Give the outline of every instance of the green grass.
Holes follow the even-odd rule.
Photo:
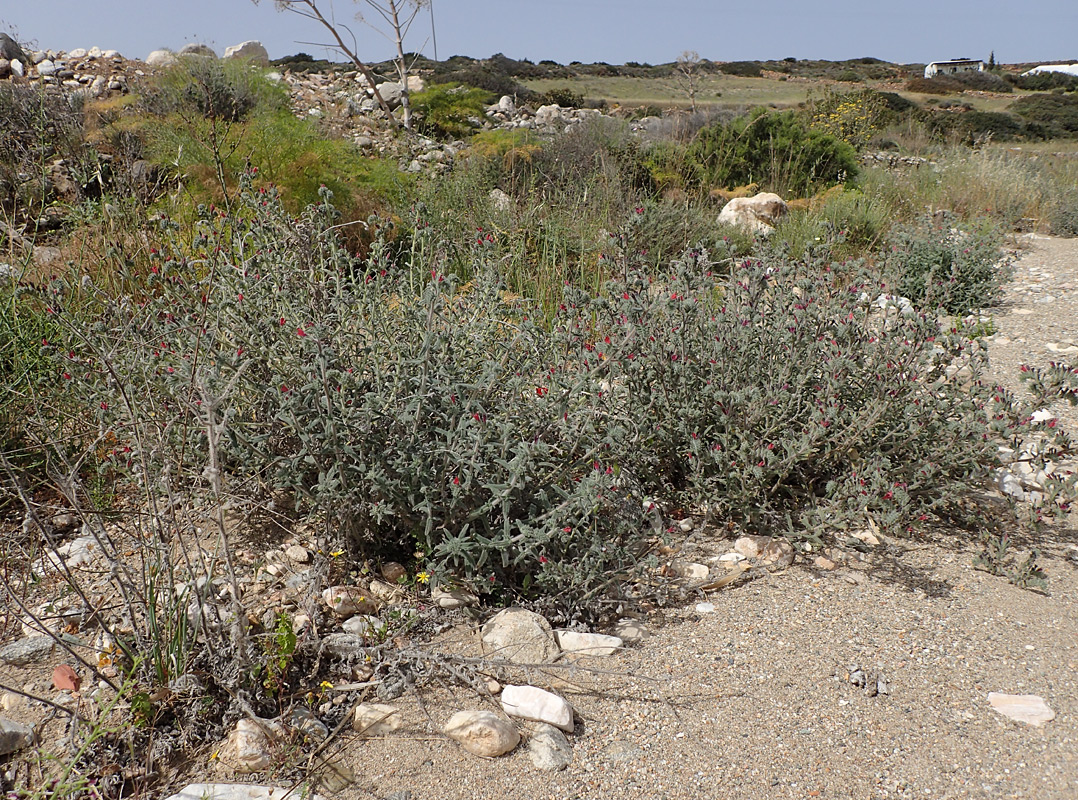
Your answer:
[[[612,105],[648,105],[688,107],[689,103],[686,93],[674,80],[623,76],[588,76],[569,79],[541,79],[524,81],[525,87],[541,93],[557,88],[566,87],[590,99],[603,100]],[[745,78],[720,74],[701,76],[697,92],[697,107],[751,106],[772,105],[781,107],[794,106],[805,100],[814,86],[818,91],[822,84],[812,81],[782,81],[765,78]]]

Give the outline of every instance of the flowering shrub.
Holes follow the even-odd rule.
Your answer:
[[[1010,274],[1010,261],[1003,253],[1001,236],[998,229],[988,224],[959,228],[952,215],[927,215],[914,224],[898,227],[892,232],[889,251],[884,254],[885,264],[897,283],[896,291],[919,305],[943,308],[949,313],[961,315],[997,304],[1002,296],[1002,289]]]
[[[594,609],[647,555],[644,497],[706,507],[712,517],[813,540],[871,516],[891,530],[908,530],[929,519],[966,517],[998,463],[997,443],[1018,440],[1030,426],[1030,414],[1006,394],[983,385],[967,338],[941,334],[934,316],[875,311],[865,300],[882,289],[852,268],[834,269],[822,263],[716,263],[702,250],[687,254],[660,282],[621,259],[620,276],[598,294],[569,286],[553,319],[535,318],[531,304],[507,293],[477,248],[475,277],[463,285],[438,273],[401,269],[378,247],[361,263],[334,239],[329,194],[298,221],[285,214],[273,190],[245,190],[240,217],[204,209],[193,236],[185,241],[168,218],[159,219],[159,245],[147,274],[130,276],[130,295],[103,299],[95,319],[67,318],[62,295],[53,312],[66,328],[65,341],[50,344],[59,384],[90,416],[87,437],[107,432],[114,469],[144,483],[240,500],[260,485],[294,491],[303,510],[319,516],[362,557],[417,552],[433,582],[458,577],[489,590],[519,595],[541,590],[554,603]],[[968,365],[973,381],[952,381],[953,370]]]

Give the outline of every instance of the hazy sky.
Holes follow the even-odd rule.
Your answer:
[[[687,49],[713,60],[775,59],[789,57],[835,60],[867,56],[908,64],[961,56],[986,59],[993,50],[999,62],[1078,61],[1078,0],[767,0],[757,3],[728,0],[432,0],[439,58],[457,54],[484,58],[499,51],[513,58],[656,63],[671,61]],[[323,58],[327,51],[311,43],[328,41],[318,23],[275,10],[272,0],[255,5],[249,0],[4,0],[0,5],[0,29],[45,49],[112,48],[139,59],[160,46],[177,49],[190,40],[207,43],[219,50],[247,39],[260,39],[274,58],[302,51]],[[318,0],[318,6],[352,28],[362,55],[373,62],[389,56],[391,43],[352,17],[364,2]],[[423,11],[406,48],[435,54],[429,16]]]

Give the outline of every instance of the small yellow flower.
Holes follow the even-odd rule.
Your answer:
[[[429,583],[431,576],[428,572],[424,571],[416,573],[416,581],[420,583],[425,584]]]
[[[333,688],[333,684],[331,682],[323,680],[319,685],[320,690],[324,692],[329,690]]]
[[[343,555],[344,551],[342,548],[341,550],[337,550],[330,553],[330,557],[336,558],[342,555]]]

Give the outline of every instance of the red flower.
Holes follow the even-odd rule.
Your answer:
[[[537,396],[541,397],[547,394],[550,390],[546,387],[536,387],[536,392]]]
[[[302,337],[306,336],[306,333],[303,327],[297,327],[297,328],[296,332],[298,336]]]
[[[286,319],[282,316],[279,320],[279,325],[283,327],[286,323]]]
[[[108,406],[107,402],[102,401],[100,404],[100,408],[103,410],[107,410]]]
[[[280,387],[280,391],[283,393],[287,393],[289,392],[289,388],[286,384],[282,384]]]

